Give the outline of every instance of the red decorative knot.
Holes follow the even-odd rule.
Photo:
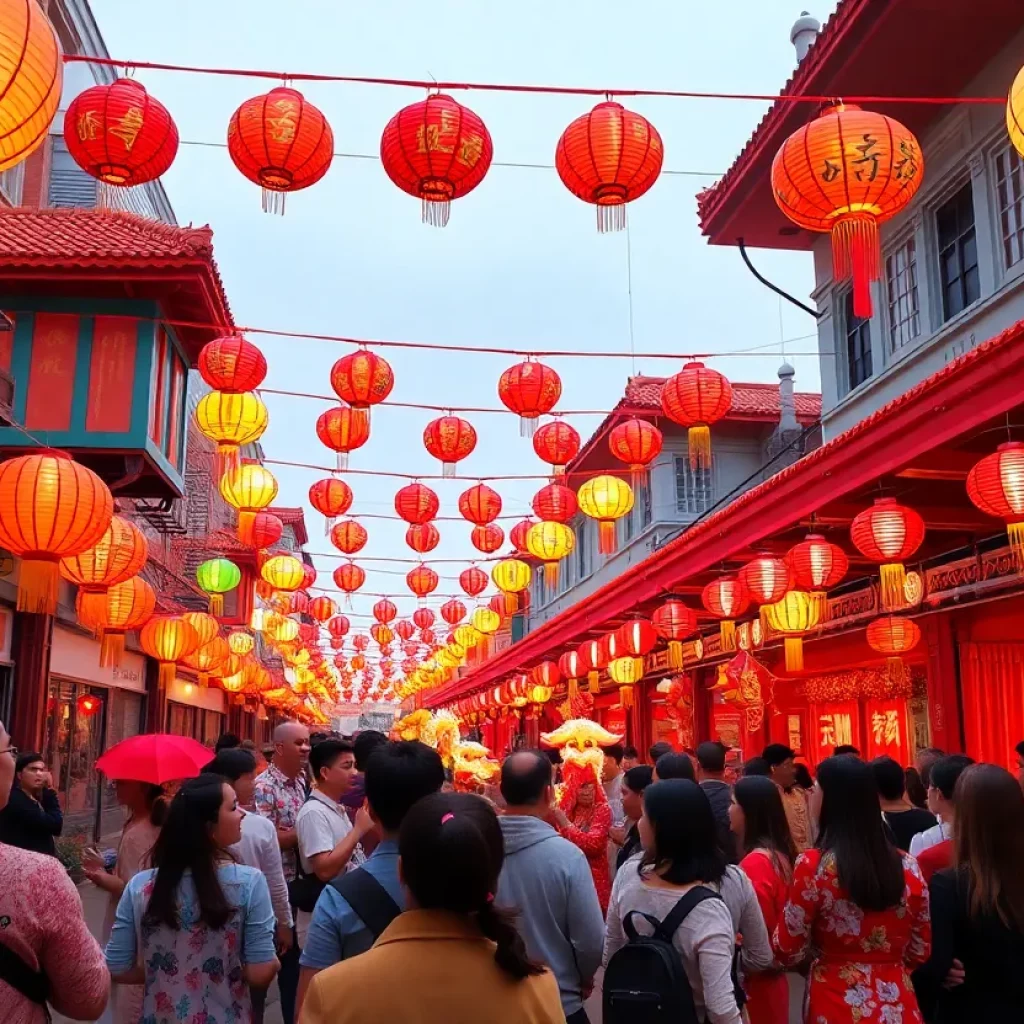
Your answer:
[[[472,486],[462,493],[458,500],[459,511],[465,519],[472,523],[482,526],[493,522],[501,513],[502,503],[500,495],[486,484],[480,483]]]
[[[556,371],[542,363],[527,360],[509,368],[501,375],[498,385],[498,397],[507,408],[520,416],[521,435],[532,437],[536,431],[539,417],[551,411],[561,396],[561,381]]]
[[[731,384],[723,375],[699,362],[690,362],[678,373],[666,380],[662,388],[661,403],[663,411],[672,420],[687,429],[691,469],[710,468],[711,462],[710,426],[728,414],[732,406],[733,392]]]
[[[504,532],[501,527],[494,523],[475,526],[471,532],[470,539],[475,548],[485,554],[491,554],[498,550],[504,542]]]
[[[404,486],[395,495],[395,509],[400,518],[411,524],[416,525],[424,524],[435,518],[439,509],[439,499],[437,495],[431,488],[418,482]]]
[[[423,439],[427,452],[443,463],[443,477],[454,477],[457,463],[472,453],[477,443],[477,433],[468,421],[458,416],[446,415],[431,421],[424,430]]]
[[[440,539],[439,530],[431,523],[424,523],[420,524],[413,524],[408,527],[405,536],[407,545],[416,552],[422,554],[429,552],[438,546]]]
[[[571,426],[559,417],[538,428],[533,437],[533,445],[535,452],[543,461],[552,465],[554,476],[564,476],[566,465],[574,459],[579,452],[581,441],[579,433]]]
[[[577,495],[571,488],[559,483],[552,483],[541,488],[535,495],[532,501],[532,507],[538,518],[544,521],[551,521],[563,523],[569,523],[579,510]]]
[[[367,543],[368,537],[367,531],[358,521],[347,519],[337,523],[331,528],[330,537],[332,544],[342,553],[352,555],[363,549]]]
[[[489,579],[486,573],[474,565],[460,572],[459,582],[464,592],[470,597],[477,597],[486,589]]]

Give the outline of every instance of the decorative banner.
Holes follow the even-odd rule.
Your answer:
[[[847,701],[811,705],[811,728],[812,736],[811,745],[814,752],[814,762],[818,763],[828,757],[832,756],[836,746],[852,745],[863,751],[863,746],[860,734],[860,725],[859,704],[855,701]]]
[[[910,737],[906,701],[901,699],[871,699],[866,704],[868,730],[866,740],[866,758],[870,759],[881,756],[888,756],[903,765],[910,763],[911,758]]]

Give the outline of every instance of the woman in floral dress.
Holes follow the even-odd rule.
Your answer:
[[[141,1024],[250,1024],[252,1013],[248,986],[267,988],[279,969],[274,948],[274,918],[266,878],[256,869],[234,863],[226,849],[240,840],[242,815],[233,790],[219,775],[203,775],[185,782],[175,796],[151,857],[156,870],[142,871],[129,881],[120,900],[105,955],[114,982],[144,985]]]
[[[899,852],[887,838],[880,811],[877,792],[870,767],[856,758],[843,756],[826,759],[819,767],[812,808],[821,823],[817,846],[798,857],[784,913],[773,937],[780,962],[796,967],[810,954],[811,962],[806,1019],[810,1024],[923,1024],[910,977],[910,969],[927,960],[931,944],[928,893],[914,859]]]

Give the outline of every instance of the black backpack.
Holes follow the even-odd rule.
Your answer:
[[[361,867],[338,876],[329,883],[347,902],[356,915],[366,927],[368,935],[362,936],[359,944],[350,936],[346,938],[346,949],[348,957],[367,951],[393,920],[401,913],[401,909],[380,882]]]
[[[706,887],[696,885],[678,901],[663,922],[641,911],[630,911],[622,921],[628,942],[610,958],[605,971],[603,986],[603,1024],[699,1024],[692,992],[678,951],[673,944],[673,936],[694,907],[709,899],[721,899],[718,893]],[[639,935],[633,922],[634,916],[640,916],[652,926],[653,935]]]

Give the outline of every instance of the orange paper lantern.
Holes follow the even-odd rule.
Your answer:
[[[330,532],[330,538],[333,545],[344,554],[352,555],[362,550],[368,539],[368,532],[361,524],[354,520],[346,519],[334,525]]]
[[[418,565],[406,575],[407,584],[412,593],[422,600],[436,589],[439,583],[439,578],[437,573],[429,567],[424,565]]]
[[[333,578],[338,588],[349,595],[359,590],[365,581],[365,571],[359,566],[351,562],[346,562],[334,569]]]
[[[678,373],[668,379],[663,386],[661,396],[662,410],[671,420],[688,429],[688,444],[691,469],[709,469],[711,464],[711,449],[710,426],[727,415],[732,407],[733,391],[731,384],[723,375],[699,362],[690,362]]]
[[[662,432],[648,421],[635,417],[616,425],[610,432],[608,438],[609,448],[613,456],[627,464],[631,471],[634,489],[646,480],[647,468],[661,452],[663,441]]]
[[[487,574],[477,566],[471,566],[461,572],[459,578],[460,586],[469,597],[474,598],[480,595],[487,587],[489,580]]]
[[[369,437],[369,420],[365,413],[356,411],[346,406],[331,407],[319,416],[316,425],[316,432],[319,439],[325,446],[337,453],[336,465],[339,470],[347,468],[350,452],[365,444]]]
[[[458,416],[446,415],[431,421],[424,430],[423,439],[428,453],[442,462],[442,476],[448,478],[454,477],[456,464],[470,454],[476,447],[477,437],[476,431],[468,421]]]
[[[352,409],[355,418],[360,418],[368,425],[370,407],[385,401],[394,386],[394,375],[389,363],[385,359],[366,349],[360,349],[340,358],[333,366],[331,372],[331,385],[338,397]]]
[[[139,638],[140,645],[145,653],[159,662],[158,684],[162,691],[175,679],[176,663],[194,652],[199,646],[199,637],[195,629],[180,616],[158,616],[150,619],[142,629]]]
[[[79,621],[100,635],[100,666],[120,666],[124,650],[126,634],[143,626],[154,613],[157,597],[151,586],[139,576],[135,576],[121,583],[112,586],[105,591],[90,593],[80,589],[76,601],[76,610]]]
[[[905,667],[901,656],[916,647],[921,638],[921,630],[913,620],[902,616],[889,615],[873,620],[866,628],[866,638],[868,643],[875,651],[887,655],[887,665],[890,677],[895,683],[905,680]]]
[[[283,521],[275,515],[265,512],[259,512],[243,521],[240,519],[238,527],[238,539],[244,546],[258,550],[264,550],[276,544],[283,534]]]
[[[560,378],[555,369],[530,358],[503,371],[498,383],[498,397],[509,410],[519,415],[521,435],[532,437],[537,429],[539,417],[551,411],[561,396],[562,387]]]
[[[405,537],[407,545],[414,551],[421,554],[426,553],[436,548],[440,541],[440,535],[438,529],[431,523],[412,524],[407,528]]]
[[[324,623],[331,619],[334,615],[336,611],[336,606],[333,600],[326,596],[319,596],[312,599],[309,604],[308,614],[318,622]]]
[[[463,517],[472,523],[481,526],[491,523],[501,514],[502,502],[500,495],[486,484],[479,483],[469,488],[460,495],[458,501],[458,508]]]
[[[576,457],[580,448],[580,435],[573,427],[558,417],[552,421],[539,427],[533,437],[533,445],[535,452],[543,461],[552,465],[554,477],[565,476],[566,465]]]
[[[541,488],[534,496],[531,504],[534,512],[540,520],[549,522],[568,523],[572,520],[579,510],[579,506],[576,494],[572,489],[560,483],[551,483]]]
[[[86,591],[93,592],[103,591],[136,575],[142,570],[148,557],[148,543],[142,532],[129,521],[114,514],[104,535],[96,545],[77,555],[60,560],[60,573],[65,579]]]
[[[436,517],[440,504],[437,494],[430,488],[418,482],[403,486],[396,494],[394,503],[396,511],[400,518],[413,525],[419,525],[427,523]]]
[[[494,523],[484,525],[478,525],[473,528],[470,535],[471,542],[475,548],[485,554],[495,553],[504,543],[504,532],[501,527]]]

